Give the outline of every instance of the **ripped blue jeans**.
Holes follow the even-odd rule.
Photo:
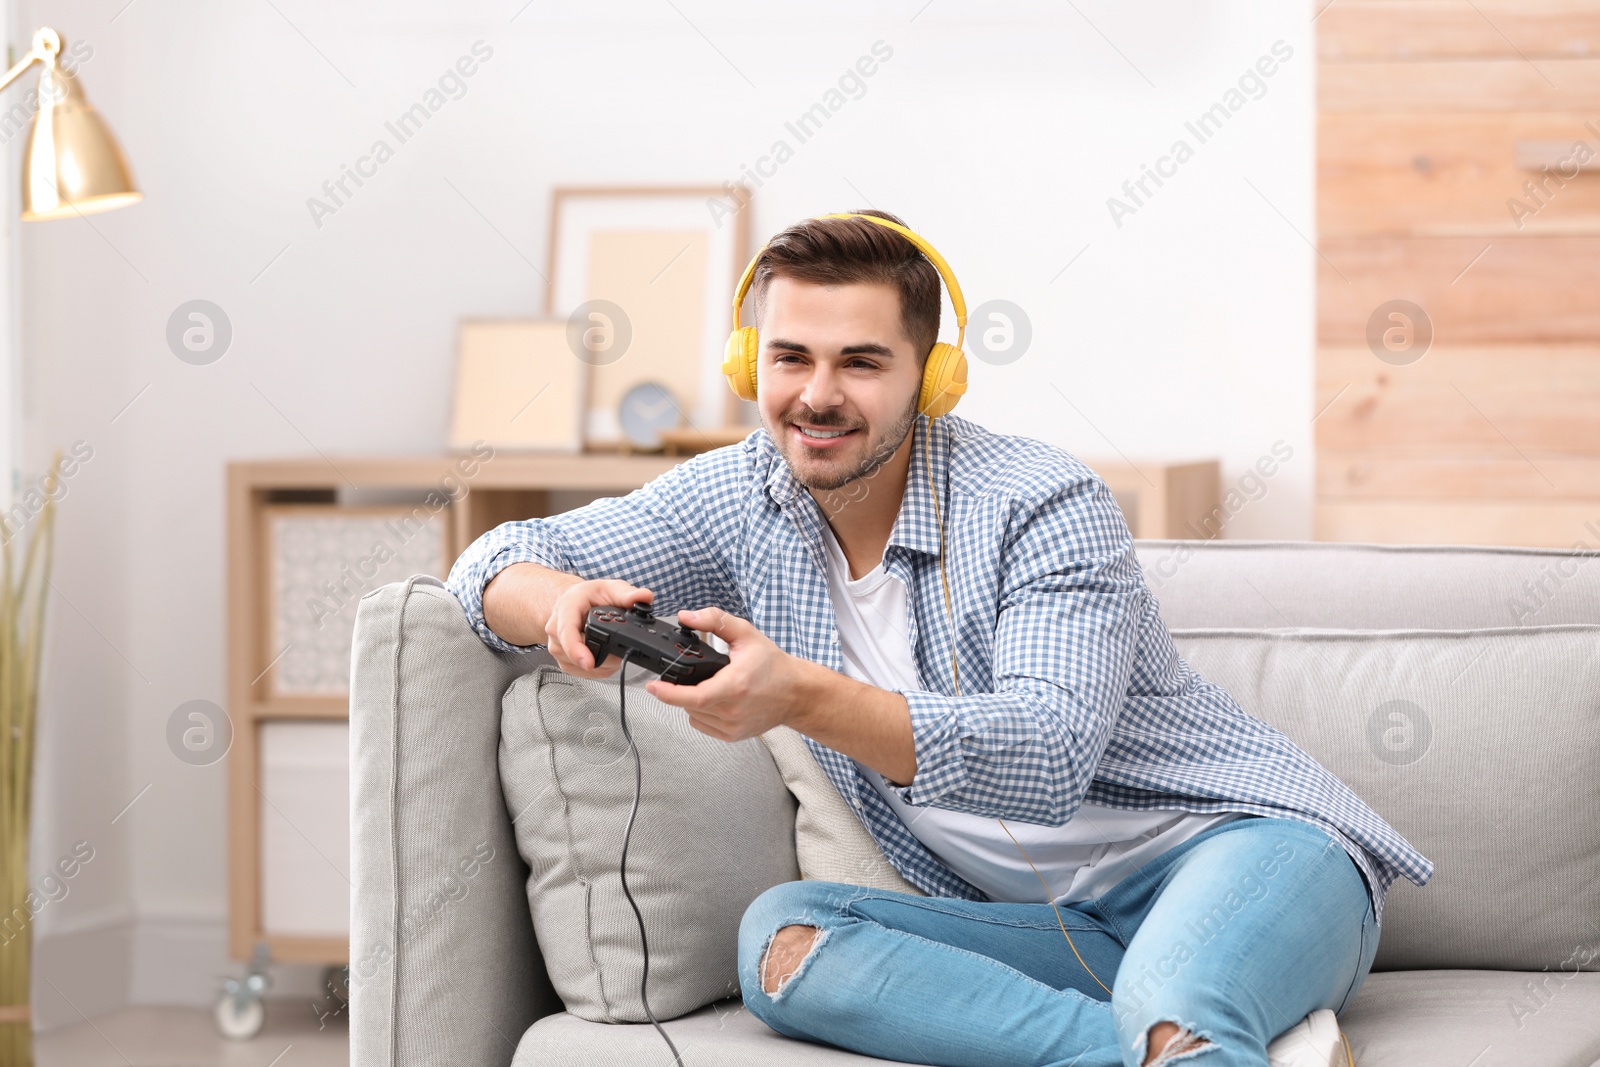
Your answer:
[[[1163,1020],[1180,1028],[1154,1060],[1206,1067],[1266,1067],[1266,1045],[1318,1007],[1344,1011],[1370,970],[1380,933],[1363,876],[1341,845],[1317,826],[1295,820],[1252,816],[1216,826],[1159,855],[1098,898],[1065,905],[1035,904],[936,898],[817,880],[782,882],[759,895],[742,914],[737,954],[742,998],[749,1011],[780,1034],[896,1061],[953,1067],[1137,1067],[1145,1062],[1149,1029]],[[777,931],[791,925],[815,927],[810,949],[789,974],[764,976],[763,958]]]

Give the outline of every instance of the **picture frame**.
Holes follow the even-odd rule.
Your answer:
[[[570,339],[583,338],[578,350],[594,352],[587,358],[583,439],[587,449],[620,450],[626,447],[618,416],[621,399],[635,384],[657,380],[671,388],[687,427],[709,431],[742,424],[741,400],[729,389],[720,369],[730,325],[733,291],[748,260],[748,194],[741,186],[559,186],[552,191],[545,305],[547,318],[567,320]]]
[[[587,387],[586,365],[570,348],[565,320],[462,318],[458,325],[454,396],[448,446],[453,451],[468,450],[481,441],[498,450],[574,454],[583,450],[583,420]]]

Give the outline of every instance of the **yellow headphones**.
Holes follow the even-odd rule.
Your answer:
[[[928,354],[916,409],[932,419],[948,413],[967,390],[967,362],[962,347],[967,316],[965,301],[955,277],[943,258],[924,238],[904,226],[876,216],[850,213],[815,216],[820,219],[859,218],[892,229],[912,242],[938,270],[949,292],[958,327],[958,339],[955,345],[935,343]],[[759,351],[759,335],[756,327],[740,327],[739,320],[742,302],[751,284],[756,267],[768,246],[764,245],[747,266],[737,286],[732,305],[732,330],[727,342],[721,370],[740,399],[755,400],[757,395],[757,359]]]

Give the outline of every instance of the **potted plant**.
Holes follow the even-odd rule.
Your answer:
[[[28,857],[36,712],[46,598],[52,554],[54,503],[60,481],[61,453],[57,451],[42,484],[42,502],[29,520],[14,524],[13,517],[33,510],[25,506],[0,519],[0,858],[0,995],[0,1064],[33,1067],[30,998],[32,918],[40,905],[38,895],[30,890]],[[20,565],[16,559],[17,542],[30,526]]]

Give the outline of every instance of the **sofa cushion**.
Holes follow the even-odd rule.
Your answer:
[[[1600,974],[1471,970],[1421,970],[1370,974],[1339,1021],[1349,1041],[1354,1062],[1364,1067],[1592,1067],[1600,1060]],[[1592,930],[1586,937],[1595,944]]]
[[[1591,1067],[1600,1061],[1600,973],[1567,974],[1460,970],[1390,972],[1369,975],[1339,1021],[1357,1065],[1374,1067]],[[699,1067],[846,1067],[894,1063],[820,1043],[784,1038],[751,1014],[739,999],[717,1001],[664,1026],[687,1063]],[[594,1064],[668,1063],[671,1054],[652,1026],[600,1026],[560,1012],[537,1021],[523,1033],[511,1067],[589,1067]]]
[[[1226,688],[1245,710],[1281,730],[1339,777],[1435,864],[1434,876],[1424,888],[1399,878],[1390,891],[1374,970],[1445,968],[1600,970],[1600,741],[1600,625],[1563,625],[1472,630],[1173,630],[1180,654],[1201,676]]]
[[[795,822],[795,844],[799,868],[804,879],[830,881],[925,896],[925,892],[905,881],[840,794],[814,756],[801,732],[780,724],[761,735],[785,783],[799,804]]]
[[[598,1022],[649,1022],[639,990],[644,974],[638,919],[623,890],[618,868],[637,781],[642,780],[638,810],[627,843],[627,890],[642,915],[648,939],[648,1005],[658,1020],[671,1019],[738,992],[738,927],[746,906],[768,887],[800,878],[794,850],[795,804],[765,746],[755,737],[731,744],[694,729],[683,710],[658,700],[642,687],[653,674],[637,667],[627,669],[625,719],[638,751],[639,771],[619,721],[619,679],[585,679],[543,666],[513,681],[503,699],[499,769],[519,851],[530,870],[526,888],[533,924],[552,983],[571,1015]]]

